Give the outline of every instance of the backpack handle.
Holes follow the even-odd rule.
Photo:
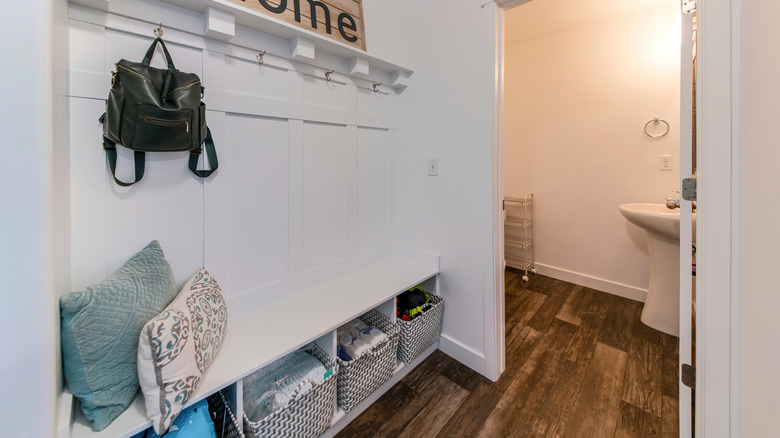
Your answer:
[[[158,37],[155,39],[146,53],[142,61],[142,65],[149,66],[152,59],[154,55],[156,47],[159,42],[163,49],[164,54],[168,65],[168,70],[176,70],[174,64],[165,44],[162,39]]]

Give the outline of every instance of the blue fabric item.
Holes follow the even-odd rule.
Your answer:
[[[139,388],[137,369],[137,358],[138,340],[142,327],[165,308],[176,296],[178,291],[172,271],[158,242],[154,241],[133,256],[103,282],[89,286],[81,291],[71,293],[60,298],[61,314],[61,340],[64,375],[70,390],[79,399],[82,411],[87,419],[91,421],[94,432],[102,430],[121,414],[132,401]]]
[[[177,417],[164,435],[159,435],[155,433],[153,429],[149,429],[145,438],[158,438],[162,437],[169,438],[216,438],[216,434],[213,422],[210,417],[207,401],[203,400],[183,410]]]

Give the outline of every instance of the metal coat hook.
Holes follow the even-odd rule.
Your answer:
[[[331,81],[332,79],[331,75],[335,72],[335,69],[332,70],[328,72],[325,72],[325,77],[327,81]]]
[[[375,92],[379,92],[379,86],[383,85],[382,84],[382,82],[378,83],[375,83],[372,85],[374,93]]]
[[[161,37],[165,34],[164,33],[162,29],[162,23],[160,23],[158,28],[156,28],[153,30],[154,34],[157,38],[163,38]]]
[[[262,53],[258,53],[257,55],[257,59],[260,65],[263,65],[264,61],[264,55],[265,55],[267,51],[265,49]]]

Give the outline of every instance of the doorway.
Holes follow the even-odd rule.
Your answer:
[[[628,202],[662,203],[666,197],[675,197],[681,175],[679,169],[691,169],[691,154],[679,151],[684,123],[691,127],[690,114],[681,115],[681,27],[686,21],[679,14],[679,3],[666,1],[624,2],[548,2],[528,1],[497,2],[500,27],[497,70],[499,87],[495,104],[501,123],[496,132],[499,142],[498,200],[535,193],[534,255],[538,272],[617,295],[643,301],[642,283],[646,289],[646,250],[643,231],[631,229],[617,212],[617,205]],[[515,14],[520,15],[528,10],[519,35],[511,34]],[[659,119],[673,127],[673,132],[655,137]],[[513,82],[518,69],[517,60],[531,66],[520,74],[520,86]],[[647,16],[667,24],[667,29],[652,28]],[[672,171],[658,169],[665,158],[672,162]],[[498,247],[504,239],[500,229],[495,233]],[[549,18],[532,15],[546,8]],[[643,125],[652,132],[636,136]],[[615,230],[623,231],[623,239],[615,238]],[[588,52],[587,46],[599,48]]]

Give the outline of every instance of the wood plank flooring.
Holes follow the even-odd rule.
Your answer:
[[[540,275],[533,275],[526,284],[517,273],[506,271],[506,369],[497,382],[492,382],[438,350],[338,434],[339,438],[366,437],[577,437],[678,437],[677,361],[678,339],[643,325],[639,319],[643,304]]]

